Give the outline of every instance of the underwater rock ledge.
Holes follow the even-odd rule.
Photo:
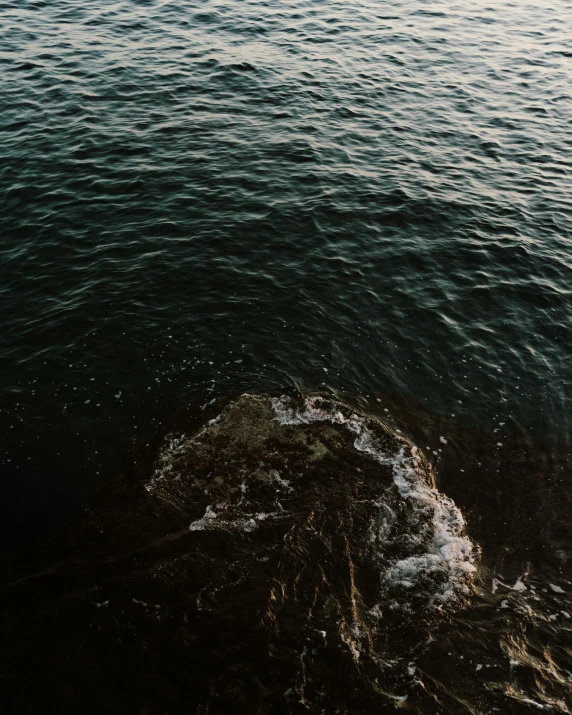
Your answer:
[[[430,629],[462,607],[471,592],[477,551],[466,534],[463,516],[450,499],[436,490],[430,466],[416,448],[378,419],[324,397],[274,398],[246,394],[228,404],[222,413],[199,426],[150,439],[134,448],[122,471],[102,489],[96,507],[67,534],[60,560],[12,585],[3,603],[7,663],[3,667],[18,712],[36,712],[38,702],[50,711],[146,713],[381,712],[401,706],[418,687],[414,662],[427,650]]]

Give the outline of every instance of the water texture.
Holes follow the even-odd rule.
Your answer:
[[[572,6],[562,0],[551,4],[462,2],[197,2],[23,0],[0,3],[0,221],[2,340],[0,345],[2,462],[9,528],[28,532],[37,523],[55,524],[84,505],[129,434],[147,432],[190,396],[235,394],[243,390],[334,389],[350,394],[403,393],[437,413],[504,430],[519,424],[568,445],[571,423],[570,365],[572,196]]]

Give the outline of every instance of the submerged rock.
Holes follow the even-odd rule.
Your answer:
[[[64,560],[11,586],[4,631],[8,644],[7,680],[21,712],[35,712],[39,700],[48,711],[147,713],[379,712],[403,704],[415,682],[415,661],[426,649],[429,629],[462,606],[472,590],[475,550],[464,529],[464,519],[451,500],[435,489],[430,467],[417,449],[382,423],[343,404],[316,397],[300,400],[243,395],[198,430],[171,433],[139,447],[130,463],[102,493],[98,506],[65,538]],[[31,692],[22,673],[34,673],[35,688]]]

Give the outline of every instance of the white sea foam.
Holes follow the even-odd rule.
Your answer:
[[[280,488],[286,489],[289,493],[293,491],[293,487],[291,486],[289,481],[282,478],[277,470],[270,470],[269,474],[270,484],[278,484]]]
[[[435,579],[436,591],[433,596],[436,601],[446,602],[469,592],[468,583],[476,570],[473,544],[464,532],[465,522],[461,513],[452,500],[428,485],[420,465],[417,449],[410,446],[401,439],[397,451],[391,454],[385,452],[364,418],[354,414],[344,415],[340,409],[329,407],[321,397],[306,398],[303,408],[295,407],[288,397],[270,399],[277,419],[282,425],[298,425],[326,421],[343,426],[355,435],[354,446],[357,450],[366,453],[378,463],[392,468],[393,482],[400,496],[411,504],[420,517],[429,519],[432,526],[432,532],[427,540],[420,519],[421,534],[408,534],[412,545],[419,547],[425,544],[426,553],[417,553],[396,561],[383,576],[385,583],[410,589],[424,576],[440,576]],[[381,513],[381,537],[386,526],[387,513]],[[374,539],[379,526],[374,524],[370,530],[370,538]]]
[[[216,505],[217,511],[215,512],[213,505],[209,505],[206,509],[205,514],[200,518],[192,522],[189,527],[189,531],[203,531],[215,528],[216,529],[222,528],[252,532],[258,527],[258,523],[264,521],[269,518],[280,515],[276,512],[266,513],[243,514],[234,517],[226,511],[228,505]]]
[[[169,478],[174,479],[178,476],[173,469],[173,458],[185,442],[187,436],[183,435],[167,435],[164,446],[158,457],[158,465],[149,481],[144,487],[148,492],[153,493],[161,482]]]
[[[523,581],[523,577],[518,577],[517,580],[511,590],[516,591],[522,591],[526,590],[526,587]]]
[[[209,528],[216,519],[217,519],[218,515],[213,509],[212,505],[208,505],[206,509],[204,516],[198,519],[191,523],[189,527],[189,531],[198,531],[203,530]]]

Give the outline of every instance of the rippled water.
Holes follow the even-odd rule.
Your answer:
[[[234,394],[242,390],[335,389],[352,395],[394,391],[410,396],[436,413],[503,430],[519,424],[569,444],[572,393],[569,381],[571,302],[572,13],[569,4],[405,2],[196,2],[25,0],[0,5],[0,174],[2,341],[0,348],[2,457],[9,528],[27,532],[36,524],[54,524],[84,504],[130,434],[147,431],[191,395]]]

